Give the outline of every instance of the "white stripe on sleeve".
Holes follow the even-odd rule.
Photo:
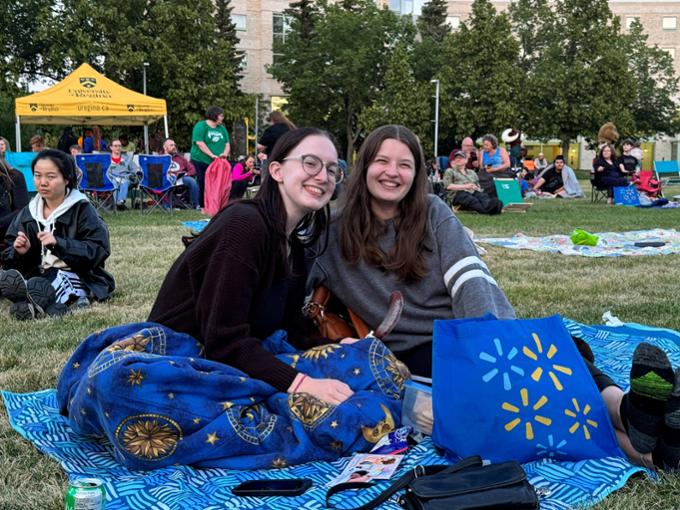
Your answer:
[[[454,275],[460,271],[463,268],[470,265],[478,265],[482,267],[488,271],[488,267],[486,265],[479,257],[475,256],[469,256],[462,259],[457,262],[447,270],[444,276],[444,283],[447,288],[449,284]]]
[[[454,298],[457,292],[464,283],[474,278],[482,278],[486,280],[493,285],[497,286],[496,280],[485,272],[481,270],[471,270],[462,274],[456,281],[452,288],[451,293],[452,299]]]

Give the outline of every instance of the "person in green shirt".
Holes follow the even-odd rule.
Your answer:
[[[197,180],[199,187],[199,199],[201,208],[204,204],[205,178],[206,170],[213,160],[220,158],[226,159],[230,152],[230,140],[229,135],[226,129],[223,125],[224,117],[224,110],[216,106],[210,106],[205,113],[205,119],[197,123],[194,127],[192,133],[191,160],[197,172]]]
[[[466,168],[467,156],[463,150],[458,149],[453,151],[451,155],[450,166],[444,174],[443,183],[444,188],[447,192],[447,203],[452,206],[459,206],[463,209],[468,210],[473,210],[482,214],[499,214],[503,208],[503,204],[497,198],[487,195],[480,186],[478,177],[476,171]]]

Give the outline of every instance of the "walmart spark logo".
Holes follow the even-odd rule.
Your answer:
[[[565,366],[553,364],[549,367],[553,370],[548,369],[548,374],[553,383],[553,384],[558,391],[562,391],[564,388],[555,371],[570,377],[573,373],[571,369]],[[524,355],[533,360],[538,362],[540,357],[543,355],[543,347],[540,339],[537,334],[533,333],[532,336],[536,346],[537,354],[528,347],[524,346],[522,351]],[[540,382],[542,376],[544,372],[544,368],[539,366],[532,372],[531,377],[535,382]],[[545,356],[548,361],[552,360],[558,350],[554,344],[551,344]]]
[[[520,391],[521,405],[524,410],[519,407],[508,402],[503,402],[502,409],[509,412],[517,414],[530,414],[531,418],[526,420],[524,424],[525,432],[525,436],[527,440],[534,440],[534,433],[532,420],[543,425],[548,426],[552,425],[552,419],[534,413],[548,403],[548,399],[545,395],[541,396],[530,408],[529,394],[527,388],[522,388]],[[508,432],[510,432],[523,422],[519,416],[505,424],[504,428]]]
[[[560,449],[567,445],[567,440],[562,440],[555,444],[555,440],[553,435],[549,433],[548,438],[548,444],[546,445],[539,443],[536,444],[537,451],[537,455],[543,457],[555,458],[557,456],[566,456],[567,452]]]
[[[587,418],[587,416],[591,410],[591,408],[587,403],[581,412],[579,404],[576,398],[572,398],[573,410],[568,408],[564,410],[564,414],[575,419],[574,423],[568,429],[571,434],[577,432],[579,428],[582,428],[583,433],[586,440],[590,440],[591,438],[589,427],[598,428],[598,423],[591,419]]]
[[[496,356],[490,354],[484,351],[479,354],[479,358],[483,361],[496,365],[503,356],[503,350],[500,338],[495,338],[493,340],[496,350]],[[510,377],[510,372],[514,372],[518,375],[523,377],[525,373],[523,369],[511,363],[509,371],[502,371],[503,387],[507,391],[512,390],[512,385]],[[494,379],[501,371],[498,367],[494,367],[483,375],[482,380],[487,383]],[[507,361],[511,361],[517,356],[518,352],[517,348],[513,347],[508,353],[507,357]]]

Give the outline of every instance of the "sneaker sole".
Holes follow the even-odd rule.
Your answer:
[[[9,300],[15,303],[21,301],[28,301],[28,291],[26,281],[18,270],[10,269],[0,273],[0,295]]]
[[[12,304],[10,308],[10,315],[17,320],[32,320],[36,318],[35,309],[31,303],[27,301],[19,301]]]
[[[35,277],[28,280],[26,284],[28,296],[32,302],[42,312],[52,305],[56,304],[56,293],[50,282],[44,278]]]

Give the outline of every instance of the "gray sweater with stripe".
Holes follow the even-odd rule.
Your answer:
[[[401,318],[394,330],[384,341],[393,351],[404,351],[432,340],[433,320],[482,316],[489,311],[499,318],[515,318],[515,312],[485,264],[479,257],[475,246],[447,205],[436,196],[430,195],[428,199],[428,226],[429,234],[427,256],[428,274],[423,280],[411,283],[404,283],[394,274],[368,264],[362,260],[354,266],[343,258],[339,243],[337,222],[331,223],[328,250],[314,262],[308,281],[308,292],[322,284],[363,319],[371,328],[376,328],[385,315],[391,292],[397,289],[403,293],[405,304]],[[393,221],[388,221],[386,232],[378,242],[383,251],[388,252],[395,242],[395,230]]]

